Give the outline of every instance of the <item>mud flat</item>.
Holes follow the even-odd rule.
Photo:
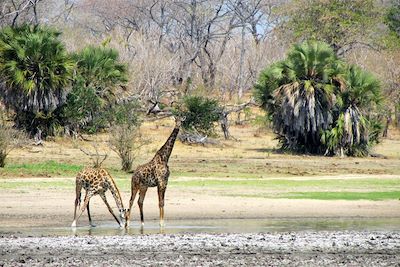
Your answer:
[[[263,266],[400,266],[400,231],[327,231],[309,232],[266,233],[228,234],[208,234],[204,233],[188,234],[166,234],[107,236],[69,236],[47,237],[19,237],[6,235],[0,238],[0,266],[157,266],[161,265],[172,266],[230,266],[234,265]]]

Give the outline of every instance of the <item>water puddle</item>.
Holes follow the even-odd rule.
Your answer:
[[[118,228],[114,222],[99,222],[96,227],[82,226],[72,229],[69,227],[56,227],[18,228],[8,229],[0,228],[0,235],[31,236],[67,236],[74,235],[83,236],[87,235],[102,236],[127,235],[150,234],[203,233],[248,233],[271,232],[288,232],[311,231],[344,231],[348,230],[367,231],[400,231],[400,218],[271,218],[266,219],[222,219],[190,220],[167,220],[164,228],[160,228],[157,221],[148,221],[143,228],[136,222],[131,223],[131,227],[127,230]]]

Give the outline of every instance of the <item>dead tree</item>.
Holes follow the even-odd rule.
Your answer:
[[[229,126],[228,115],[232,113],[236,113],[241,111],[250,106],[256,106],[255,102],[252,98],[251,100],[245,103],[239,105],[233,106],[225,106],[222,111],[220,115],[220,125],[222,130],[224,134],[224,138],[227,140],[233,138],[229,131]]]
[[[94,151],[95,152],[89,151],[81,147],[79,148],[80,150],[81,151],[91,159],[94,168],[100,168],[102,164],[107,158],[109,153],[107,152],[103,154],[100,153],[98,148],[98,144],[96,142],[91,144],[92,147]]]

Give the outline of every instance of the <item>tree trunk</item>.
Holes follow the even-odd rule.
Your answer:
[[[127,172],[131,171],[133,162],[133,160],[131,156],[132,155],[128,155],[129,151],[124,157],[121,157],[121,161],[122,169],[123,171]]]
[[[227,141],[230,137],[229,129],[228,114],[227,112],[222,112],[220,122],[221,120],[221,128],[224,134],[225,141],[226,139]]]
[[[245,46],[245,26],[243,23],[241,34],[241,44],[240,57],[239,68],[238,87],[238,98],[239,100],[242,98],[243,94],[243,88],[244,74],[243,72],[244,66]]]
[[[400,103],[398,104],[397,105],[395,109],[395,125],[396,127],[400,127]]]
[[[388,114],[386,117],[386,121],[382,136],[382,137],[387,138],[388,134],[388,129],[390,125],[391,121],[391,114]]]
[[[0,168],[3,168],[5,165],[5,160],[7,156],[7,153],[5,151],[1,151],[0,154]]]
[[[343,158],[344,158],[345,154],[344,156],[344,152],[343,147],[340,147],[340,157]]]

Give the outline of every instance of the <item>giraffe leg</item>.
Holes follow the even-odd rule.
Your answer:
[[[163,188],[159,187],[158,188],[158,195],[159,201],[160,219],[160,227],[163,227],[164,225],[164,202],[166,187]]]
[[[117,217],[114,213],[108,202],[104,193],[100,194],[100,195],[107,207],[109,211],[113,216],[114,218],[120,226],[120,227],[124,226],[121,224],[123,223],[119,221]]]
[[[76,197],[75,202],[74,215],[74,219],[72,223],[71,227],[76,227],[76,220],[77,210],[79,206],[80,208],[81,198],[81,191],[82,187],[81,183],[77,181],[76,184]]]
[[[138,204],[139,205],[141,221],[142,227],[144,224],[143,207],[143,204],[146,193],[148,188],[146,187],[142,187],[140,188]]]
[[[130,221],[130,216],[132,208],[132,206],[134,202],[136,195],[139,189],[138,186],[132,186],[131,191],[131,196],[128,209],[126,213],[125,224],[125,228],[129,227]]]
[[[90,203],[90,202],[89,200],[87,206],[87,210],[89,221],[89,223],[91,227],[95,227],[96,225],[93,224],[92,221],[90,213],[90,207],[89,209]]]
[[[85,210],[88,205],[90,199],[93,195],[94,194],[90,191],[91,192],[86,191],[86,192],[83,205],[82,204],[82,208],[79,214],[73,222],[71,226],[72,227],[76,227],[76,223]]]

